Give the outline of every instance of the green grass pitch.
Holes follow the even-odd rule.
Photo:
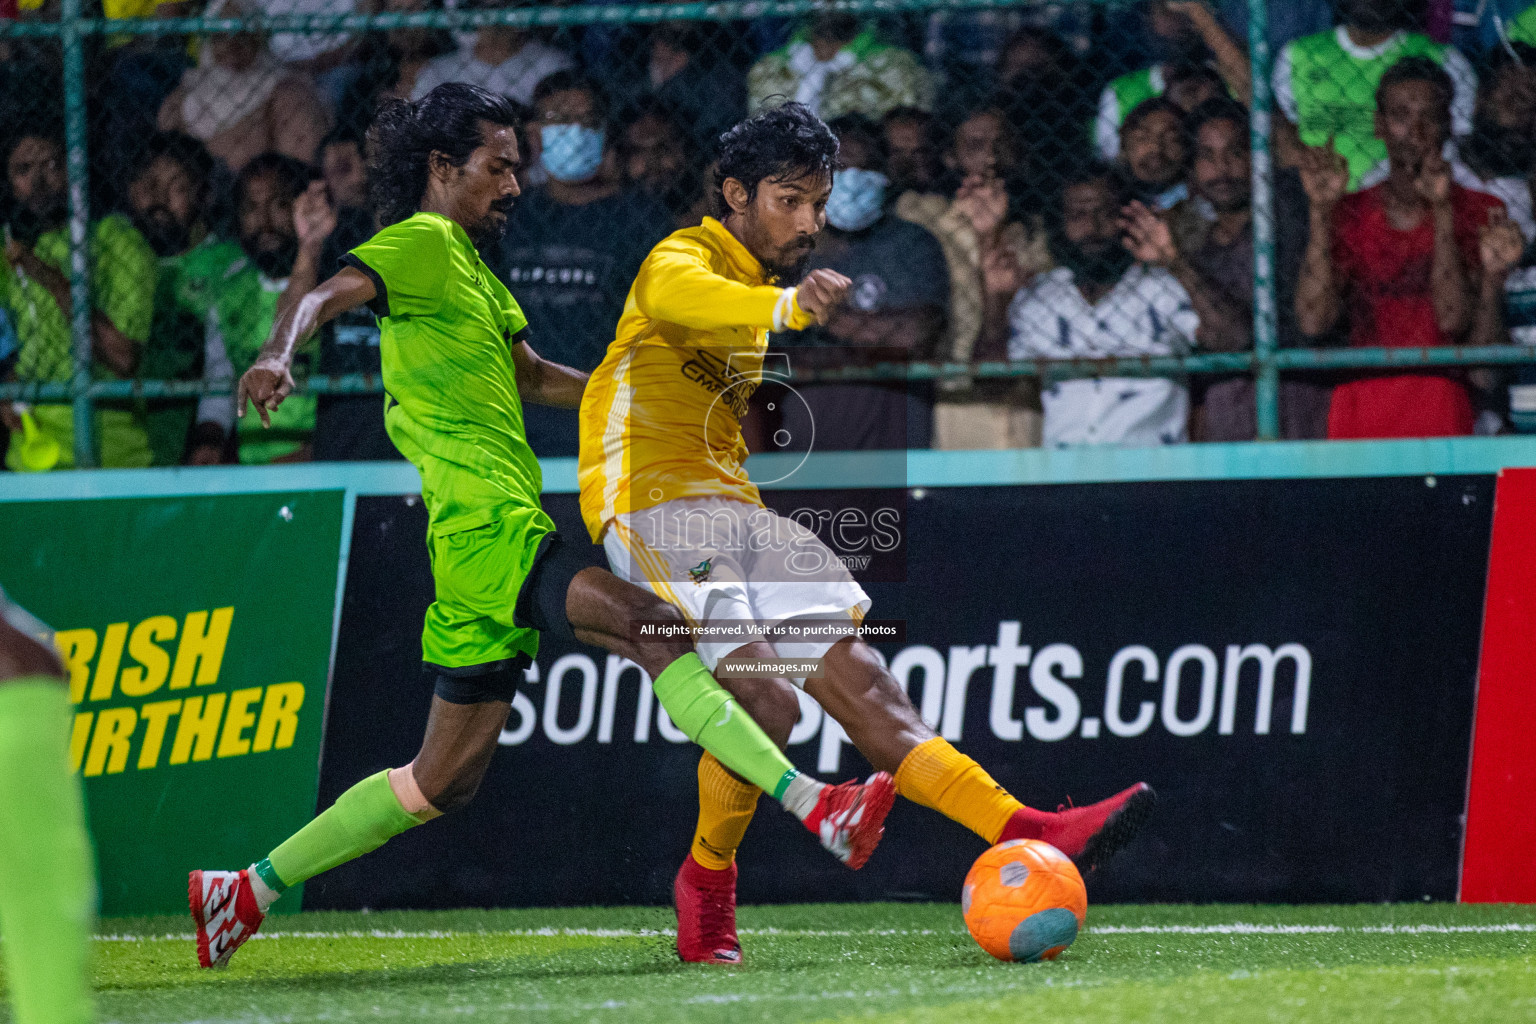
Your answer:
[[[737,969],[679,964],[670,947],[668,908],[342,913],[311,913],[273,918],[224,971],[198,971],[188,920],[169,918],[104,921],[96,947],[96,973],[103,1021],[218,1024],[223,1022],[396,1021],[425,1024],[450,1021],[787,1022],[809,1021],[964,1022],[1341,1021],[1445,1022],[1536,1021],[1536,907],[1424,905],[1270,907],[1236,906],[1107,906],[1090,908],[1088,929],[1056,963],[1031,965],[995,963],[972,943],[954,904],[747,906],[738,915],[747,961]]]

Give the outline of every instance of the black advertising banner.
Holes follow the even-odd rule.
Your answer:
[[[906,581],[868,582],[873,618],[905,622],[902,640],[878,646],[928,721],[1028,804],[1047,807],[1099,799],[1138,779],[1152,783],[1162,800],[1144,835],[1088,883],[1094,900],[1337,902],[1454,898],[1491,514],[1492,476],[1190,482],[911,489],[900,509]],[[664,903],[694,828],[697,754],[655,704],[638,669],[593,649],[546,649],[514,706],[502,746],[474,803],[308,885],[308,908]],[[432,593],[419,498],[359,498],[322,762],[321,806],[367,774],[411,760],[420,739],[431,690],[419,667],[420,620]],[[763,800],[740,854],[742,901],[955,897],[983,841],[931,811],[898,800],[881,847],[864,870],[849,873],[770,800]],[[836,781],[866,774],[870,767],[808,700],[789,752],[799,767]],[[583,539],[574,495],[547,495],[546,506],[567,535]],[[837,503],[835,492],[771,493],[779,512]]]

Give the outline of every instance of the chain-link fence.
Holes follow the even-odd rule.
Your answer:
[[[1536,153],[1536,14],[1486,1],[1461,15],[1445,0],[1346,0],[1282,5],[1123,0],[868,0],[523,6],[431,0],[105,0],[24,0],[0,21],[0,138],[4,138],[7,267],[0,267],[0,390],[10,469],[395,457],[383,429],[377,324],[366,310],[343,315],[301,354],[298,391],[269,432],[235,419],[231,384],[252,361],[278,312],[371,235],[364,133],[378,108],[456,80],[484,86],[522,105],[522,196],[485,261],[521,301],[542,355],[590,371],[603,357],[642,259],[668,233],[719,215],[711,160],[718,135],[752,111],[790,98],[810,105],[838,134],[842,155],[813,262],[854,279],[847,306],[824,327],[776,339],[818,424],[817,447],[1021,447],[1289,438],[1433,436],[1536,429],[1536,227],[1528,181]],[[575,455],[574,414],[528,409],[529,438],[540,455]],[[746,418],[753,447],[771,449],[786,424],[760,409]]]

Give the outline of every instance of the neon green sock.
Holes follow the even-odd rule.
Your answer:
[[[87,963],[97,893],[92,853],[86,829],[80,785],[69,768],[69,733],[72,716],[67,690],[60,681],[43,676],[0,682],[0,939],[17,1024],[80,1024],[94,1020]]]
[[[674,724],[728,768],[781,801],[790,784],[799,774],[779,748],[716,680],[695,653],[690,652],[670,664],[653,682],[654,692]]]
[[[342,794],[333,805],[272,851],[266,861],[273,873],[261,872],[264,880],[278,891],[301,882],[376,849],[393,836],[422,823],[422,819],[404,809],[390,787],[387,771],[382,771],[359,782]]]

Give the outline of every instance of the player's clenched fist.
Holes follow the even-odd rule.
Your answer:
[[[826,326],[833,310],[844,300],[852,283],[848,277],[828,269],[818,269],[810,272],[799,285],[796,294],[796,301],[805,312],[814,316],[818,324]]]
[[[241,418],[245,415],[247,399],[253,404],[265,427],[270,427],[270,412],[275,411],[296,385],[286,365],[276,361],[258,360],[240,379],[237,391],[237,413]]]

